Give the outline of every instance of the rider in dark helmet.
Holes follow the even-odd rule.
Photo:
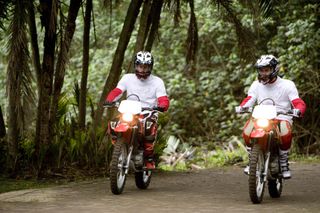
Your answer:
[[[143,80],[147,79],[151,74],[153,67],[153,57],[150,52],[142,51],[141,51],[137,53],[134,60],[135,69],[135,73],[138,78],[138,79]]]
[[[274,82],[276,80],[278,73],[279,70],[278,61],[273,55],[262,55],[257,61],[255,65],[256,69],[257,67],[258,75],[258,79],[260,83],[266,84]]]
[[[255,66],[258,70],[258,81],[254,81],[250,86],[247,97],[241,102],[240,106],[236,108],[237,112],[241,112],[242,108],[251,107],[257,102],[258,103],[267,98],[274,100],[277,110],[291,110],[295,111],[297,115],[303,117],[306,109],[306,104],[299,96],[298,91],[295,85],[291,80],[283,79],[278,75],[279,67],[279,63],[275,56],[271,55],[262,55],[256,62]],[[280,156],[280,164],[282,168],[282,174],[284,178],[291,178],[291,173],[289,169],[288,158],[288,154],[291,146],[292,138],[292,132],[291,127],[293,122],[292,120],[292,116],[283,115],[279,114],[276,119],[279,123],[281,144],[279,152]],[[250,158],[251,147],[250,138],[250,134],[254,126],[252,119],[250,118],[245,125],[243,131],[242,135],[247,146],[248,153]],[[247,175],[249,172],[249,165],[243,170]]]
[[[117,87],[112,90],[108,95],[105,102],[107,104],[115,101],[119,99],[126,90],[127,97],[133,94],[137,95],[142,103],[142,107],[148,108],[152,108],[156,107],[160,111],[167,111],[169,106],[169,100],[166,91],[164,83],[162,79],[156,76],[151,74],[153,67],[153,57],[150,52],[141,51],[136,54],[134,61],[135,74],[125,74],[118,83]],[[153,117],[149,118],[145,118],[144,123],[153,123],[150,126],[145,128],[143,140],[144,150],[145,164],[148,169],[154,169],[155,165],[153,156],[154,154],[154,144],[157,132],[157,117],[158,119],[157,112]]]

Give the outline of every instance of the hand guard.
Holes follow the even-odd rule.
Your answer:
[[[297,117],[301,117],[301,111],[298,109],[292,109],[292,112],[293,116]]]
[[[235,108],[235,112],[241,114],[241,113],[252,112],[253,108],[251,107],[246,107],[238,106],[236,107]]]
[[[238,113],[243,113],[243,107],[242,106],[238,106],[236,107],[235,108],[235,112]]]

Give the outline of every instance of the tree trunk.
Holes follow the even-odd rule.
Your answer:
[[[140,18],[139,28],[136,40],[136,42],[134,50],[134,55],[139,51],[140,51],[144,50],[144,46],[146,38],[147,37],[150,26],[150,22],[148,25],[148,23],[152,2],[152,0],[145,0],[144,3]],[[134,65],[133,61],[134,57],[135,56],[133,56],[128,69],[127,71],[128,73],[133,71]]]
[[[64,35],[63,39],[61,43],[60,49],[57,62],[55,76],[53,96],[52,98],[50,114],[50,125],[51,127],[55,127],[57,109],[62,87],[64,82],[65,70],[66,65],[68,60],[68,56],[69,50],[74,33],[75,32],[76,24],[75,22],[80,8],[81,2],[80,0],[71,0],[68,13],[67,23],[64,31]],[[55,128],[50,128],[51,132],[50,133],[50,137],[55,134],[54,133]]]
[[[196,67],[196,55],[198,44],[198,34],[197,23],[195,14],[194,9],[194,0],[189,0],[190,12],[190,19],[188,32],[187,45],[186,64],[187,64],[186,71],[190,76],[194,76],[195,75]]]
[[[125,51],[130,40],[131,34],[134,29],[134,25],[138,15],[141,6],[143,1],[141,0],[131,0],[124,23],[116,51],[114,56],[112,65],[107,79],[105,83],[95,115],[94,124],[94,131],[100,125],[102,113],[103,113],[103,109],[102,105],[105,99],[106,94],[113,89],[116,85],[118,81],[121,74],[121,67],[123,62]]]
[[[33,1],[30,1],[28,5],[28,9],[29,17],[28,23],[29,27],[31,44],[32,49],[33,63],[36,72],[36,76],[38,88],[40,87],[40,79],[41,67],[39,51],[38,42],[37,36],[38,37],[37,33],[35,17]]]
[[[83,43],[83,52],[82,69],[82,73],[79,103],[79,127],[80,129],[84,129],[86,124],[86,105],[87,85],[88,72],[89,60],[89,54],[90,34],[91,15],[92,9],[92,0],[87,0],[85,13],[84,22]]]
[[[161,12],[163,4],[163,0],[155,0],[154,2],[153,0],[152,6],[151,13],[150,13],[152,17],[151,20],[151,28],[149,33],[147,42],[145,48],[145,50],[151,52],[153,43],[154,43],[155,38],[159,27],[160,19]]]
[[[52,94],[52,90],[54,67],[54,61],[56,41],[57,12],[58,5],[58,1],[56,0],[49,1],[45,0],[40,0],[41,23],[45,30],[44,45],[44,49],[42,67],[40,75],[40,87],[38,101],[37,122],[36,127],[35,148],[35,152],[38,170],[41,174],[43,160],[46,154],[50,141],[51,141],[49,129],[51,128],[49,125],[50,101]]]
[[[3,138],[6,134],[6,130],[4,120],[2,110],[0,105],[0,138]]]

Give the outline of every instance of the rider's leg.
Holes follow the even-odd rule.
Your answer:
[[[144,141],[144,154],[145,164],[147,169],[155,169],[154,154],[154,142],[152,141]]]
[[[150,119],[148,119],[146,123],[145,129],[144,144],[144,152],[145,164],[148,170],[149,169],[153,169],[155,168],[154,155],[154,143],[156,138],[157,132],[157,125],[156,120]]]
[[[242,136],[246,145],[246,149],[248,154],[248,158],[250,162],[251,150],[250,137],[250,133],[252,132],[254,125],[253,121],[251,120],[253,119],[249,119],[246,123],[243,129],[243,131]],[[244,169],[244,173],[248,175],[249,173],[249,162],[246,167]]]
[[[279,127],[280,131],[280,135],[281,141],[279,153],[279,159],[283,177],[284,179],[288,179],[291,178],[291,173],[289,169],[288,156],[292,141],[292,135],[291,126],[289,122],[287,121],[280,121]]]

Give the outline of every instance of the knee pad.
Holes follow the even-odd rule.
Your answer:
[[[279,126],[280,135],[281,141],[280,148],[283,150],[287,150],[291,147],[292,139],[292,132],[290,123],[287,121],[280,121]]]

